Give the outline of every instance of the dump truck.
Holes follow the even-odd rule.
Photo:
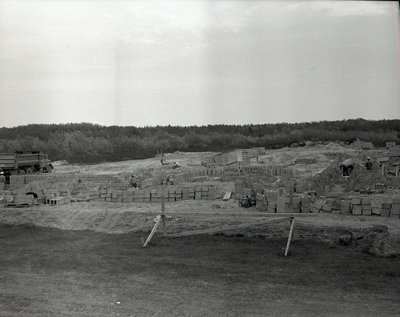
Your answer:
[[[17,151],[14,153],[0,153],[0,171],[7,179],[11,175],[25,174],[38,173],[49,173],[53,171],[53,166],[48,158],[47,154],[42,153],[39,151],[35,151],[31,150],[27,151]]]

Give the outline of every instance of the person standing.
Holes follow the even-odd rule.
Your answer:
[[[131,186],[131,187],[136,188],[137,188],[137,179],[136,175],[131,175],[129,178],[129,182]]]
[[[370,157],[368,157],[366,162],[365,165],[366,170],[372,170],[372,166],[373,164]]]

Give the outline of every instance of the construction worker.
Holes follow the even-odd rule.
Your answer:
[[[132,187],[137,188],[137,184],[136,177],[135,175],[131,175],[129,178],[129,182]]]
[[[373,164],[370,157],[368,157],[367,159],[367,163],[366,161],[365,166],[366,170],[372,170],[372,166]]]
[[[350,176],[351,171],[354,169],[354,164],[352,159],[348,159],[344,161],[343,162],[340,166],[340,168],[342,171],[343,176]]]
[[[171,166],[175,169],[181,166],[180,165],[179,163],[175,161],[174,163],[173,161],[173,166]]]
[[[173,185],[174,183],[172,176],[168,175],[166,180],[166,184],[169,185]]]

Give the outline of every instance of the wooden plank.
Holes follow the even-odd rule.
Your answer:
[[[290,227],[288,239],[286,247],[284,256],[286,257],[288,255],[290,244],[292,238],[294,226],[294,221],[295,221],[294,217],[291,221],[291,225]]]
[[[189,215],[194,216],[202,215],[211,216],[216,216],[237,217],[262,217],[264,218],[281,216],[290,217],[288,216],[305,217],[317,217],[321,216],[317,213],[285,213],[280,215],[275,213],[259,212],[239,212],[235,213],[227,212],[195,212],[191,211],[187,212],[183,211],[169,211],[165,213],[169,215],[180,216],[185,216]],[[158,215],[161,213],[157,211],[146,211],[145,214],[152,215]],[[139,213],[139,211],[136,212]],[[135,212],[137,211],[132,211]]]
[[[201,234],[211,233],[224,231],[237,229],[244,228],[251,226],[260,226],[273,223],[284,222],[293,219],[293,217],[284,217],[286,218],[271,219],[265,220],[261,222],[259,222],[261,221],[242,224],[226,226],[226,227],[213,228],[201,230],[195,230],[186,232],[171,234],[167,234],[163,236],[165,237],[177,237]]]
[[[161,222],[162,217],[160,216],[162,215],[158,215],[156,218],[156,222],[148,237],[145,242],[143,246],[144,247],[146,247],[151,240],[157,230],[158,227]]]

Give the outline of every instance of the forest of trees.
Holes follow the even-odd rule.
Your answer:
[[[361,119],[351,120],[312,122],[291,124],[287,123],[252,125],[217,125],[182,127],[176,126],[164,126],[137,128],[138,127],[103,126],[86,123],[72,124],[33,124],[11,128],[0,128],[0,152],[12,152],[23,149],[33,149],[48,153],[51,160],[65,160],[69,162],[92,163],[154,157],[157,151],[161,149],[165,152],[184,151],[227,151],[237,148],[246,148],[262,146],[268,148],[278,148],[288,146],[294,142],[309,141],[348,141],[356,138],[366,141],[371,141],[377,146],[384,146],[387,141],[400,141],[400,120],[379,120],[373,121]]]

